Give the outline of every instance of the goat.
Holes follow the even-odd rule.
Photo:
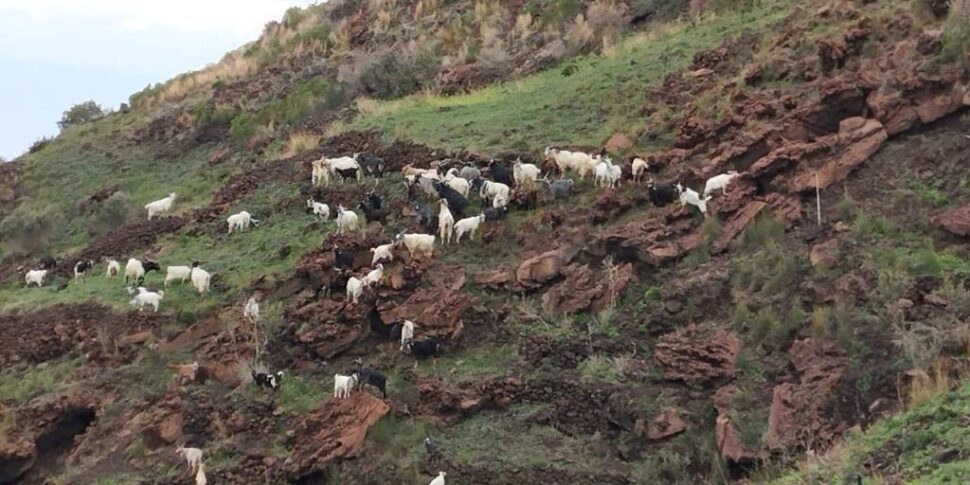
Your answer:
[[[182,456],[191,473],[194,474],[201,464],[203,453],[201,449],[197,448],[185,447],[180,446],[176,448],[176,453]]]
[[[417,359],[422,359],[436,356],[440,350],[440,346],[438,342],[433,336],[429,338],[421,341],[416,341],[410,340],[405,343],[405,350]]]
[[[400,350],[404,351],[408,343],[412,341],[414,333],[415,323],[409,320],[403,319],[401,321],[401,343]]]
[[[148,220],[151,220],[156,215],[166,213],[170,211],[176,198],[176,193],[170,193],[167,197],[148,203],[144,207],[148,212]]]
[[[583,152],[562,150],[552,147],[547,147],[544,152],[545,156],[554,160],[560,172],[560,175],[564,175],[568,170],[574,170],[579,174],[580,180],[584,180],[587,173],[595,169],[596,162],[592,156]]]
[[[635,157],[632,162],[631,169],[632,178],[634,183],[638,183],[643,175],[645,174],[649,167],[646,161],[639,157]]]
[[[430,258],[433,254],[435,237],[434,235],[416,234],[402,234],[397,235],[396,240],[399,244],[403,244],[408,249],[409,253],[413,256],[421,254]]]
[[[380,209],[383,205],[383,201],[380,195],[373,191],[370,191],[366,196],[366,200],[370,205],[372,207],[376,209]]]
[[[190,278],[194,287],[199,292],[200,296],[209,291],[211,278],[211,274],[194,264],[190,272]]]
[[[483,212],[485,217],[484,221],[492,221],[499,220],[503,218],[507,215],[508,211],[508,207],[506,206],[497,208],[493,207],[486,208]]]
[[[334,398],[344,398],[349,397],[351,390],[357,387],[357,374],[353,374],[349,376],[338,374],[334,374]]]
[[[84,261],[79,261],[75,264],[74,269],[74,278],[76,282],[79,279],[83,279],[87,271],[92,268],[95,264],[93,260],[88,260]]]
[[[116,276],[120,273],[120,264],[117,260],[111,259],[107,259],[106,278],[112,278]]]
[[[376,370],[364,367],[358,364],[358,368],[352,375],[357,383],[357,388],[362,388],[366,385],[370,385],[381,391],[384,399],[386,399],[386,376]]]
[[[453,216],[449,209],[449,202],[445,199],[440,199],[439,202],[440,210],[438,216],[438,228],[439,232],[438,236],[442,245],[450,243],[455,221]]]
[[[375,269],[372,270],[365,275],[362,281],[363,281],[364,285],[370,288],[375,284],[379,286],[381,281],[383,277],[383,264],[377,264]]]
[[[151,271],[160,271],[160,266],[156,262],[148,260],[143,262],[131,257],[127,262],[125,270],[125,285],[128,286],[131,278],[133,278],[137,284],[141,284],[144,280],[146,274]]]
[[[244,308],[243,315],[246,318],[252,323],[254,324],[258,322],[260,316],[260,312],[259,305],[255,297],[250,297],[247,301]]]
[[[129,303],[134,306],[138,306],[140,311],[142,311],[146,305],[151,305],[157,314],[160,302],[164,296],[164,291],[153,292],[149,291],[143,287],[138,287],[138,292]]]
[[[354,158],[356,158],[366,174],[374,178],[382,178],[384,171],[384,160],[372,154],[364,154]]]
[[[648,197],[652,204],[656,206],[661,207],[668,205],[678,198],[679,192],[676,185],[668,184],[661,184],[655,183],[652,179],[648,183]]]
[[[393,330],[393,326],[389,326],[384,323],[377,307],[373,306],[369,311],[367,317],[368,325],[372,332],[373,332],[384,337],[390,337]]]
[[[360,223],[357,214],[352,211],[346,210],[342,205],[338,205],[337,211],[338,215],[336,221],[339,235],[343,235],[345,230],[350,231],[354,231],[360,229]]]
[[[207,479],[204,470],[204,464],[200,463],[199,464],[198,470],[195,476],[195,485],[207,485]]]
[[[335,246],[333,250],[334,256],[334,260],[333,267],[338,268],[352,268],[354,264],[355,258],[355,253],[351,251],[343,251],[338,247]]]
[[[37,287],[41,287],[43,285],[43,281],[47,274],[49,270],[45,269],[40,270],[31,270],[25,273],[25,278],[26,286],[29,287],[32,283],[37,285]]]
[[[534,187],[538,180],[541,174],[541,170],[536,165],[527,163],[522,163],[521,160],[517,160],[513,166],[513,176],[516,187]]]
[[[387,223],[388,210],[385,208],[376,208],[362,202],[360,202],[357,207],[363,211],[366,223],[377,222],[383,225]]]
[[[242,211],[227,218],[228,234],[231,234],[235,230],[240,230],[248,229],[251,223],[254,226],[258,226],[260,222],[247,211]]]
[[[322,220],[327,220],[330,216],[330,209],[328,205],[324,203],[316,202],[311,198],[306,200],[307,208],[312,209],[312,213]]]
[[[491,200],[495,197],[500,196],[508,200],[510,191],[509,186],[503,183],[490,181],[481,179],[478,179],[480,187],[479,195],[483,200],[486,199]]]
[[[429,484],[430,485],[446,485],[445,478],[447,473],[443,471],[439,471],[439,473],[437,477],[432,480]]]
[[[546,177],[541,181],[543,181],[553,198],[557,200],[562,199],[567,199],[570,197],[574,183],[572,179],[563,178],[550,182]]]
[[[355,276],[351,276],[347,281],[346,288],[345,302],[349,299],[353,305],[357,305],[359,298],[363,291],[364,282]]]
[[[596,159],[600,161],[596,167],[595,172],[595,182],[597,186],[613,188],[618,185],[622,176],[622,171],[621,167],[613,164],[611,159],[607,157],[601,157],[597,156]]]
[[[254,370],[250,372],[252,378],[257,387],[271,389],[275,389],[280,385],[284,374],[282,370],[274,374],[263,372],[258,372]]]
[[[515,185],[514,175],[511,169],[500,162],[493,159],[489,161],[488,170],[489,175],[492,180],[506,185],[511,187]]]
[[[706,181],[705,188],[703,194],[705,197],[719,189],[722,190],[722,194],[726,195],[726,187],[735,179],[741,175],[736,171],[732,170],[712,177]]]
[[[190,277],[192,268],[196,267],[199,263],[193,262],[191,267],[189,266],[166,266],[166,275],[164,281],[164,285],[166,288],[171,281],[178,281],[184,284]]]
[[[485,218],[485,214],[462,219],[455,223],[454,229],[455,231],[455,239],[456,244],[460,244],[460,240],[465,233],[470,233],[469,238],[473,239],[475,234],[481,223]]]
[[[696,206],[702,214],[706,214],[707,209],[706,204],[711,198],[711,196],[707,196],[702,199],[697,192],[689,188],[685,188],[678,183],[677,186],[680,197],[681,206],[683,207],[688,204]]]
[[[471,165],[466,165],[459,170],[458,176],[468,181],[476,179],[481,177],[481,173],[479,169]]]
[[[393,243],[390,243],[382,245],[370,249],[373,254],[372,259],[372,265],[384,262],[392,262],[394,258],[393,255]]]

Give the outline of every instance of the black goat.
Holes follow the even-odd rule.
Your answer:
[[[428,339],[420,341],[407,341],[405,344],[405,349],[413,356],[418,359],[428,358],[437,355],[440,348],[438,341],[433,337],[428,338]]]
[[[376,334],[391,339],[394,326],[386,325],[383,321],[376,305],[367,313],[368,325],[372,332]]]
[[[384,399],[386,399],[386,378],[383,374],[376,370],[364,367],[360,364],[358,364],[357,370],[352,374],[356,381],[358,389],[362,389],[366,385],[370,385],[380,390]]]
[[[83,260],[77,262],[74,266],[74,278],[77,279],[82,278],[89,269],[93,268],[95,262],[91,260]]]
[[[483,212],[485,216],[485,221],[490,221],[499,220],[505,217],[508,212],[508,206],[504,206],[499,208],[490,207],[486,208]]]
[[[374,191],[370,191],[366,196],[366,202],[372,207],[376,209],[380,209],[383,205],[383,201],[380,195]]]
[[[251,375],[255,384],[260,388],[276,389],[280,384],[283,377],[283,371],[280,371],[275,374],[270,374],[262,372],[251,371]]]
[[[679,192],[676,186],[671,184],[658,184],[652,181],[648,183],[648,198],[655,206],[662,207],[674,202],[679,197]]]
[[[388,210],[385,208],[375,208],[363,202],[360,202],[357,207],[363,211],[365,219],[367,223],[374,222],[378,222],[385,225],[388,214]]]
[[[419,224],[425,233],[433,235],[437,234],[438,228],[438,216],[437,212],[433,211],[426,206],[414,201],[413,206],[418,215],[419,220]]]
[[[45,255],[38,260],[42,269],[49,270],[57,266],[57,262],[55,258],[49,255]]]
[[[377,178],[381,178],[384,172],[384,161],[380,158],[372,154],[362,154],[357,159],[365,174]]]
[[[457,220],[464,217],[464,210],[468,200],[460,193],[442,182],[434,181],[433,186],[440,198],[447,200],[449,209]]]
[[[339,247],[334,247],[333,251],[334,255],[334,260],[333,267],[344,269],[353,267],[355,259],[355,253],[352,251],[341,251]]]
[[[511,169],[499,162],[492,160],[489,164],[488,168],[490,176],[493,181],[502,183],[510,187],[514,187],[514,181],[513,172]]]
[[[340,175],[343,180],[352,179],[357,179],[358,175],[358,168],[348,168],[346,169],[335,169],[336,173]]]

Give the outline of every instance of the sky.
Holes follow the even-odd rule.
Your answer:
[[[307,0],[0,0],[0,156],[8,160],[22,154],[34,140],[58,133],[57,122],[65,110],[75,104],[91,99],[106,107],[116,108],[132,94],[151,84],[167,80],[182,72],[201,68],[222,58],[225,53],[257,38],[268,21],[281,19],[287,8],[296,5],[303,6],[318,2]]]

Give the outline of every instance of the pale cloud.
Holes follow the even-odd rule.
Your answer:
[[[138,31],[156,28],[192,32],[214,32],[231,35],[241,40],[255,39],[267,21],[279,19],[288,7],[297,4],[305,5],[310,2],[297,0],[172,0],[162,1],[140,0],[0,0],[0,15],[11,13],[26,14],[32,22],[43,25],[64,22],[104,21],[111,22],[126,30]]]

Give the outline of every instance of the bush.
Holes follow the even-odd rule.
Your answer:
[[[945,25],[943,40],[943,46],[940,55],[945,62],[962,61],[965,65],[970,66],[970,0],[951,0],[950,9]]]
[[[92,99],[73,106],[63,113],[62,117],[58,124],[62,130],[70,126],[87,123],[95,120],[105,115],[104,110],[96,103]]]
[[[40,207],[36,207],[28,203],[22,203],[0,223],[0,241],[6,253],[16,255],[40,254],[47,250],[56,230],[60,227],[63,220],[62,214],[55,205],[51,204]]]
[[[33,154],[39,151],[48,145],[54,139],[50,137],[42,137],[31,144],[28,150],[28,153]]]
[[[230,124],[229,136],[232,143],[239,145],[244,145],[254,134],[257,126],[256,115],[252,113],[244,112],[233,118]]]
[[[100,209],[90,217],[89,229],[93,235],[102,235],[122,225],[128,220],[136,215],[138,207],[124,191],[118,191],[113,194],[102,203]]]
[[[423,87],[432,85],[437,75],[440,64],[438,57],[429,49],[422,49],[411,55],[403,56],[397,53],[388,53],[378,62],[369,67],[362,75],[360,81],[363,88],[368,95],[380,99],[391,99],[405,96],[417,92]]]

